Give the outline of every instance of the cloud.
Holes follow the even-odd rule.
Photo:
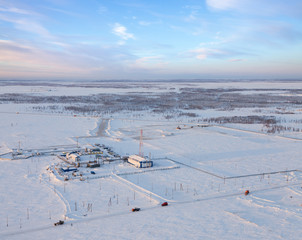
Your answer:
[[[201,48],[192,49],[188,51],[183,54],[182,55],[186,57],[200,59],[198,60],[203,60],[212,58],[219,59],[225,59],[236,56],[241,55],[246,55],[246,53],[241,52],[233,50],[230,50],[218,48],[213,48],[199,47]]]
[[[163,22],[161,21],[139,21],[138,24],[142,26],[148,26],[157,24],[161,24]]]
[[[152,22],[142,21],[137,22],[140,24],[138,25],[147,26],[148,26],[152,24]]]
[[[40,23],[25,19],[21,19],[23,20],[19,20],[15,21],[16,27],[17,29],[33,33],[46,38],[53,38],[53,37],[46,28],[43,27]]]
[[[23,4],[19,4],[15,1],[6,1],[0,0],[0,14],[1,12],[4,14],[11,16],[19,16],[21,15],[26,16],[24,15],[31,17],[35,16],[40,16],[42,15],[38,12],[31,10],[33,9],[32,6],[30,6]],[[23,7],[19,7],[18,5],[22,6]],[[26,8],[28,9],[25,9]]]
[[[25,10],[13,7],[8,7],[6,8],[0,7],[0,12],[5,12],[14,13],[28,15],[32,14],[32,12]]]
[[[32,33],[36,34],[45,38],[53,38],[47,29],[42,26],[39,22],[29,19],[31,18],[19,17],[14,17],[3,14],[0,13],[0,20],[12,23],[16,29]]]
[[[201,6],[197,5],[186,5],[184,8],[188,9],[197,10],[201,9]]]
[[[254,49],[254,52],[260,46],[265,48],[267,50],[274,50],[282,48],[287,48],[291,46],[291,44],[301,44],[302,40],[302,32],[300,27],[290,22],[286,22],[279,19],[274,20],[260,19],[256,19],[252,20],[242,20],[240,25],[233,29],[233,36],[228,43],[240,47]],[[247,43],[254,43],[252,44],[245,44]],[[262,54],[264,53],[262,48]]]
[[[291,42],[291,43],[296,42],[300,42],[302,39],[302,32],[298,30],[293,28],[291,25],[280,22],[272,22],[274,23],[269,23],[262,25],[260,31],[258,32],[263,32],[268,36],[276,41],[280,41]]]
[[[67,15],[71,16],[80,17],[81,15],[77,13],[70,11],[64,10],[59,8],[47,7],[43,6],[45,7],[42,7],[48,10],[56,12]]]
[[[160,56],[148,56],[139,58],[133,63],[129,64],[129,67],[132,69],[156,70],[162,70],[167,64],[167,62],[163,61],[163,56],[159,55]]]
[[[200,6],[196,5],[187,5],[183,8],[188,9],[190,10],[190,14],[184,18],[184,21],[188,22],[192,22],[198,20],[199,11],[201,8]]]
[[[261,16],[282,16],[286,15],[290,17],[297,17],[301,20],[302,12],[302,0],[291,0],[290,2],[282,0],[206,0],[207,6],[211,9],[221,11],[232,10],[240,12],[245,14]]]
[[[126,76],[125,69],[131,63],[135,63],[137,57],[128,52],[128,50],[115,45],[110,47],[100,47],[99,45],[83,44],[74,44],[70,45],[54,42],[43,41],[43,45],[24,41],[0,40],[0,80],[9,77],[24,79],[28,78],[37,79],[41,77],[48,79],[97,79],[107,79],[118,78]],[[59,48],[52,46],[59,45]]]
[[[118,23],[115,23],[115,24],[112,31],[114,34],[118,36],[124,40],[133,39],[135,39],[134,35],[132,33],[128,33],[126,27]]]
[[[98,11],[97,12],[101,15],[108,11],[107,7],[101,5],[98,7]]]
[[[68,47],[71,45],[62,42],[54,41],[50,41],[52,42],[48,42],[51,44],[62,47]]]
[[[227,53],[218,49],[208,48],[196,48],[198,49],[189,50],[186,55],[189,57],[195,57],[197,59],[204,60],[210,57],[219,57],[227,55]]]
[[[0,40],[0,52],[3,53],[4,51],[17,52],[28,53],[32,52],[31,48],[27,46],[25,46],[18,44],[13,41],[9,40]]]
[[[162,56],[150,56],[146,57],[142,57],[136,60],[136,63],[143,64],[149,62],[157,62],[157,61],[162,59]]]
[[[228,62],[239,62],[246,61],[244,59],[229,59]]]
[[[197,10],[192,10],[189,16],[185,17],[185,21],[187,22],[191,22],[197,20],[198,12]]]
[[[207,5],[212,8],[214,9],[225,10],[235,8],[239,5],[240,1],[242,2],[247,0],[206,0]]]
[[[44,72],[42,71],[52,69],[55,71],[59,71],[65,68],[71,69],[72,68],[70,63],[71,57],[66,54],[60,52],[54,51],[49,51],[37,48],[37,47],[13,41],[7,40],[0,40],[0,61],[5,62],[7,66],[14,66],[16,70],[19,69],[25,69],[29,70],[33,72],[39,71]],[[69,61],[65,61],[69,59]]]

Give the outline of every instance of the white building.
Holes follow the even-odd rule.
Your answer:
[[[131,155],[130,157],[129,155],[128,162],[138,168],[146,168],[153,167],[153,161],[146,160],[146,159],[140,156],[136,155]]]
[[[73,154],[68,154],[67,158],[69,159],[77,162],[80,161],[80,157],[79,154],[75,153],[71,153]]]

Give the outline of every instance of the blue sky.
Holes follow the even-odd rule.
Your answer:
[[[0,79],[106,80],[119,80],[126,79],[141,80],[152,79],[156,80],[167,79],[302,79],[302,0],[296,0],[156,0],[34,0],[0,0]]]

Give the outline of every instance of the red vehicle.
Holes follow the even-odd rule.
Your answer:
[[[246,190],[245,193],[246,197],[249,193],[249,190]]]
[[[168,206],[168,204],[169,203],[165,202],[160,205],[162,206]]]
[[[133,212],[141,211],[139,210],[141,209],[136,207],[132,209],[132,213]]]

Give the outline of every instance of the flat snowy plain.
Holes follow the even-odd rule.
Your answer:
[[[155,166],[149,169],[137,169],[123,162],[102,165],[100,169],[95,169],[98,178],[92,177],[85,181],[74,180],[64,181],[56,174],[46,169],[62,161],[55,156],[35,156],[27,159],[15,160],[0,160],[0,239],[219,239],[301,239],[302,209],[302,133],[288,131],[271,134],[262,131],[263,124],[216,123],[210,124],[203,122],[202,119],[214,117],[259,115],[274,116],[281,119],[280,125],[301,128],[301,103],[291,106],[275,105],[254,108],[210,109],[191,110],[197,114],[192,117],[185,115],[168,119],[163,113],[155,114],[148,109],[138,111],[102,112],[86,113],[60,111],[62,103],[55,103],[57,111],[51,111],[47,108],[38,111],[33,106],[50,106],[49,101],[42,104],[0,100],[0,154],[4,154],[18,148],[39,150],[64,146],[75,146],[78,142],[80,146],[104,144],[122,156],[139,153],[140,130],[143,129],[143,150],[146,156],[150,154]],[[292,90],[302,89],[302,82],[267,82],[189,83],[178,82],[174,83],[120,83],[107,87],[90,84],[89,88],[75,84],[71,85],[19,84],[1,86],[0,95],[19,93],[29,96],[89,96],[93,94],[113,94],[130,95],[134,91],[150,97],[158,93],[182,92],[187,86],[191,89],[226,89],[233,90],[244,89],[243,95],[253,95],[255,91],[262,94],[299,97],[301,93],[293,93]],[[60,226],[52,226],[60,219],[65,220],[65,224]],[[132,207],[142,208],[140,212],[131,212]],[[165,200],[170,204],[166,207],[160,206]],[[251,191],[248,196],[243,195],[246,190]],[[282,108],[282,114],[277,113]]]

